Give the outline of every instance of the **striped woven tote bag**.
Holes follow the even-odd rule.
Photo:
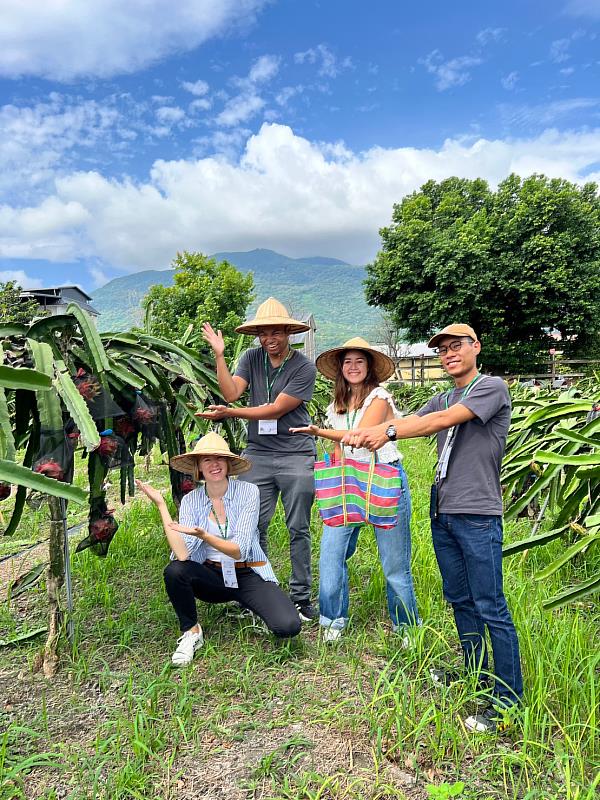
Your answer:
[[[342,457],[341,461],[335,462],[327,460],[315,462],[315,486],[317,505],[325,525],[336,527],[369,523],[379,528],[388,529],[394,528],[397,522],[399,501],[402,490],[402,480],[399,468],[386,464],[377,463],[375,452],[368,463]]]

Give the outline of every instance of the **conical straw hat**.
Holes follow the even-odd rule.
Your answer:
[[[245,458],[232,453],[225,439],[215,432],[209,432],[198,440],[192,452],[171,457],[170,464],[173,469],[183,473],[194,475],[194,470],[200,458],[207,456],[219,456],[227,458],[230,463],[229,474],[236,475],[245,472],[251,468],[250,462]]]
[[[341,346],[325,351],[319,355],[316,361],[317,369],[327,378],[334,381],[340,369],[340,362],[339,358],[341,354],[348,350],[358,350],[368,352],[373,360],[373,371],[378,382],[386,380],[394,373],[395,367],[393,360],[388,356],[373,348],[366,340],[361,337],[353,337],[347,341]]]
[[[288,311],[284,305],[271,296],[258,307],[255,318],[244,323],[236,328],[236,332],[257,336],[261,328],[268,327],[284,326],[288,328],[289,333],[298,333],[310,330],[310,325],[291,318]]]

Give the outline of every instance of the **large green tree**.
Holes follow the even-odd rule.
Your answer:
[[[147,327],[153,335],[173,341],[178,341],[192,324],[194,332],[193,337],[197,337],[203,322],[208,321],[223,331],[226,342],[233,340],[235,327],[244,321],[247,307],[253,299],[254,283],[252,273],[244,275],[227,261],[219,262],[200,253],[185,251],[177,254],[171,266],[175,269],[174,285],[169,287],[156,285],[151,288],[142,303],[147,313]]]
[[[26,324],[31,322],[35,317],[41,317],[46,315],[34,299],[21,297],[22,290],[15,281],[9,281],[4,283],[0,282],[0,320],[5,323],[9,322]]]
[[[512,174],[493,192],[485,181],[451,178],[439,183],[432,180],[394,206],[392,224],[380,231],[383,245],[374,262],[367,267],[366,295],[369,304],[385,307],[411,342],[421,341],[451,321],[468,321],[480,335],[484,345],[482,356],[484,368],[499,372],[529,372],[556,343],[549,333],[557,329],[562,336],[561,349],[571,356],[588,357],[598,354],[600,327],[600,202],[595,183],[578,186],[565,180],[536,175],[524,179]]]

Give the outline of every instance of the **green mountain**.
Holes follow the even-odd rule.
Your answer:
[[[365,277],[364,267],[351,265],[341,260],[317,256],[293,259],[269,250],[258,249],[247,252],[221,252],[213,255],[218,260],[227,260],[243,272],[253,271],[254,276],[256,300],[248,312],[253,312],[258,304],[269,296],[275,296],[285,304],[293,315],[313,313],[317,326],[317,349],[322,350],[340,343],[355,335],[361,335],[371,341],[375,340],[380,313],[365,303],[362,283]],[[169,269],[137,272],[113,280],[93,293],[93,305],[101,314],[97,324],[101,331],[126,330],[142,321],[141,300],[153,284],[172,285],[174,271]]]

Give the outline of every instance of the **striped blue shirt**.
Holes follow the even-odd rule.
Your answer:
[[[259,489],[251,483],[229,478],[228,487],[223,499],[228,527],[228,539],[235,542],[240,550],[240,561],[266,561],[265,565],[251,568],[265,580],[278,583],[273,569],[259,543],[258,521],[259,515]],[[210,500],[202,485],[184,496],[180,505],[179,520],[181,525],[206,529],[211,508]],[[192,535],[180,533],[188,551],[189,559],[203,564],[207,557],[207,545],[203,540]],[[172,552],[171,559],[176,558]]]

